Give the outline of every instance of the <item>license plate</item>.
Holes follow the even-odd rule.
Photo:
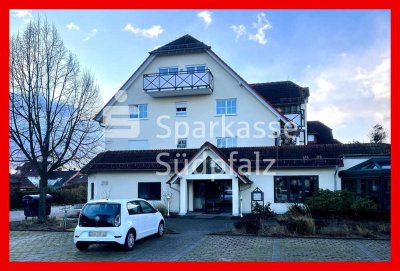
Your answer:
[[[103,231],[89,231],[89,237],[105,237],[107,234],[107,232]]]

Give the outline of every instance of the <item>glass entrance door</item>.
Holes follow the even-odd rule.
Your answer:
[[[208,213],[212,213],[231,212],[232,208],[232,184],[231,180],[217,180],[213,181],[209,180],[205,180],[203,181],[194,181],[194,211],[203,211]]]

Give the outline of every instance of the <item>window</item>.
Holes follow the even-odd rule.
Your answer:
[[[178,67],[174,66],[175,67],[165,67],[159,68],[159,73],[162,75],[173,75],[178,73]]]
[[[144,150],[149,149],[148,142],[148,140],[128,140],[128,149],[131,150]]]
[[[204,65],[189,65],[191,66],[186,66],[187,73],[188,73],[192,74],[196,72],[199,73],[205,73],[206,71],[206,66]]]
[[[237,137],[221,137],[217,138],[217,147],[220,148],[237,147]]]
[[[236,101],[236,99],[224,99],[222,100],[216,100],[216,114],[219,115],[231,115],[236,114],[237,110]]]
[[[138,183],[138,197],[143,199],[150,200],[161,200],[161,183],[159,182],[141,182],[143,183]]]
[[[311,134],[309,134],[307,138],[308,142],[315,142],[315,135]]]
[[[187,116],[187,103],[185,102],[176,102],[176,116]]]
[[[188,66],[187,69],[187,73],[191,74],[195,73],[196,69],[196,67],[194,66]]]
[[[318,190],[318,176],[275,176],[274,179],[275,203],[301,203],[314,192]]]
[[[144,201],[139,201],[139,203],[141,207],[143,213],[152,213],[154,212],[154,208],[151,205]]]
[[[214,161],[208,156],[196,169],[195,172],[199,174],[223,174],[225,173],[221,167]]]
[[[129,105],[129,110],[130,118],[133,119],[140,119],[147,118],[148,114],[148,111],[147,104],[139,104],[135,105]]]
[[[91,183],[91,190],[90,199],[93,200],[94,198],[94,183]]]
[[[185,138],[181,138],[177,140],[177,148],[187,148],[187,139]]]
[[[128,202],[127,204],[127,208],[129,215],[141,214],[141,210],[140,205],[138,201],[131,201],[133,202]]]

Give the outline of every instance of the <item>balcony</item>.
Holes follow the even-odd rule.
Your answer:
[[[171,74],[160,73],[144,74],[143,77],[143,90],[152,97],[170,97],[177,96],[200,95],[212,94],[214,86],[214,81],[213,76],[210,70],[206,69],[201,72],[193,72],[183,71]]]

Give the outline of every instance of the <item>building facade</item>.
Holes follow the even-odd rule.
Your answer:
[[[317,189],[337,190],[343,188],[339,173],[375,157],[388,157],[390,153],[390,144],[307,144],[307,103],[310,95],[309,90],[290,81],[254,84],[249,84],[212,51],[211,47],[197,40],[188,34],[151,52],[149,56],[95,118],[105,129],[105,141],[106,151],[100,154],[81,170],[88,175],[88,199],[140,197],[170,206],[171,211],[184,215],[190,212],[228,212],[234,216],[250,212],[254,203],[265,204],[270,203],[275,212],[284,212],[289,203],[301,203]]]

